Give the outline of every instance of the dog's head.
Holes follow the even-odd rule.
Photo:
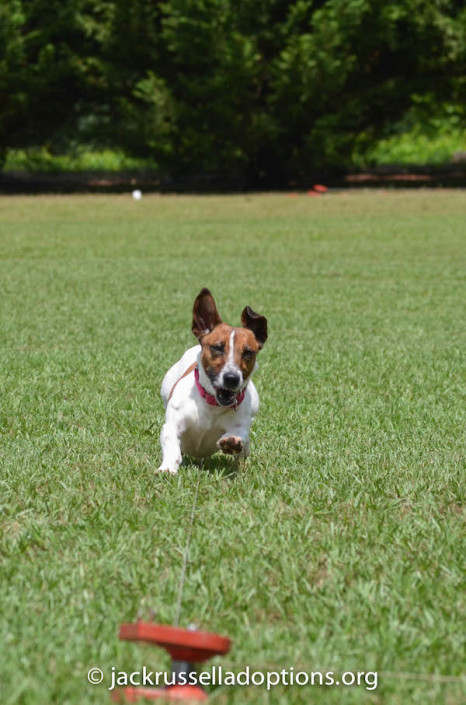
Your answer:
[[[232,405],[236,396],[245,386],[255,367],[257,354],[267,339],[267,319],[253,311],[250,307],[246,307],[241,314],[242,327],[233,327],[223,323],[218,313],[215,302],[209,290],[204,287],[194,301],[192,330],[202,347],[201,360],[203,368],[214,389],[218,404],[228,407]]]

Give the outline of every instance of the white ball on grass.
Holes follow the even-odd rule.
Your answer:
[[[134,190],[132,193],[132,195],[133,199],[138,200],[140,200],[142,197],[142,192],[139,190]]]

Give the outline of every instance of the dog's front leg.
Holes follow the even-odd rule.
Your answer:
[[[172,474],[177,474],[182,458],[180,444],[179,431],[176,424],[171,420],[167,419],[161,430],[160,440],[162,449],[162,463],[156,472],[168,472]]]
[[[247,457],[249,454],[249,426],[243,425],[235,425],[226,431],[221,437],[217,443],[219,450],[226,454],[238,457]]]

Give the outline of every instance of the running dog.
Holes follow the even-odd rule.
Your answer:
[[[166,418],[160,436],[163,459],[158,471],[176,474],[181,463],[183,454],[200,458],[208,457],[218,451],[234,456],[245,457],[249,454],[249,436],[250,428],[259,406],[259,398],[251,377],[257,366],[256,358],[267,339],[267,319],[246,306],[241,315],[242,327],[233,327],[221,322],[212,293],[204,287],[194,301],[192,330],[199,343],[186,351],[179,361],[170,368],[163,380],[161,394],[166,410]]]

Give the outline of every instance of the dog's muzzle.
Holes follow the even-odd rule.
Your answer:
[[[222,406],[228,407],[234,404],[239,393],[242,379],[239,373],[234,370],[226,370],[219,376],[218,380],[219,386],[214,385],[217,402]]]
[[[217,401],[220,405],[225,407],[232,406],[236,402],[237,392],[229,389],[223,388],[215,389],[215,394]]]

